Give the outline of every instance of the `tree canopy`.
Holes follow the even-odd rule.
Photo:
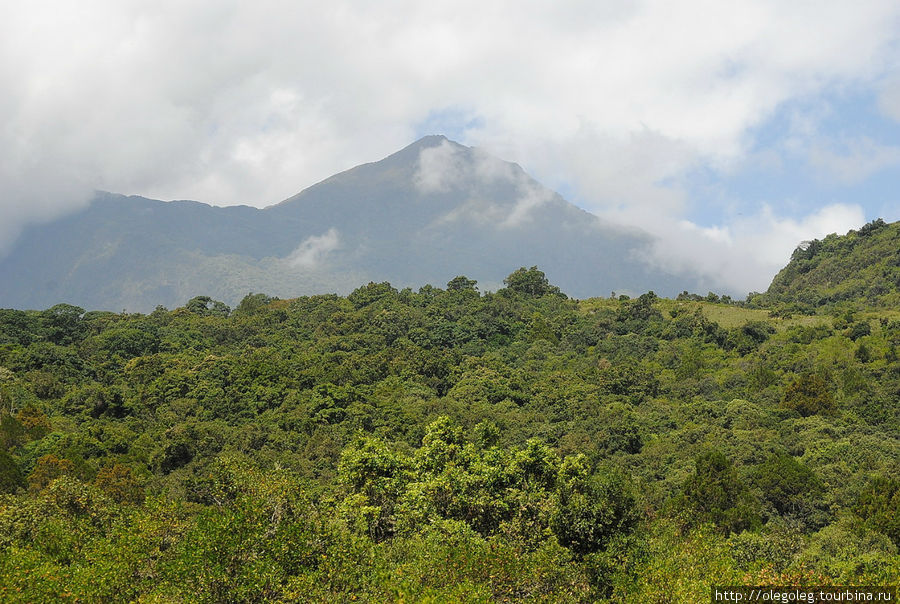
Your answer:
[[[569,300],[534,266],[513,271],[500,291],[480,294],[474,280],[459,275],[442,288],[399,289],[386,282],[364,284],[345,297],[331,294],[282,300],[254,292],[232,311],[206,295],[193,298],[183,307],[143,314],[93,312],[63,305],[44,311],[0,310],[0,593],[5,601],[41,602],[73,598],[89,601],[493,601],[590,602],[702,601],[712,584],[889,585],[900,575],[896,516],[900,462],[900,322],[891,308],[820,306],[815,315],[781,313],[707,296],[664,299],[651,292],[619,299]],[[862,236],[881,237],[886,225]]]

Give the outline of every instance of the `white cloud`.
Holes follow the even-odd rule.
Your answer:
[[[419,153],[418,166],[414,178],[416,187],[423,193],[444,193],[462,184],[467,176],[467,168],[461,148],[445,139],[437,146],[423,148]]]
[[[868,137],[860,137],[850,140],[844,140],[838,145],[814,145],[809,152],[809,163],[825,179],[847,184],[858,183],[887,168],[900,165],[900,147],[880,144]]]
[[[438,219],[439,222],[469,219],[482,224],[492,224],[502,228],[514,228],[529,220],[532,211],[553,199],[554,193],[533,180],[518,166],[501,160],[479,149],[467,150],[445,139],[437,146],[423,148],[420,152],[417,171],[414,176],[415,185],[423,193],[445,193],[455,190],[461,190],[465,193],[482,191],[488,186],[496,184],[511,185],[514,197],[509,205],[479,198],[473,196]]]
[[[340,247],[340,241],[339,232],[333,227],[320,236],[308,236],[286,259],[289,265],[296,268],[312,269],[318,267],[330,252],[334,251]]]
[[[859,205],[830,204],[798,220],[778,215],[769,205],[765,206],[756,214],[734,219],[725,225],[703,228],[685,219],[666,226],[658,222],[647,225],[657,238],[649,260],[670,270],[693,273],[705,279],[709,289],[742,296],[749,291],[765,291],[775,274],[782,268],[793,251],[804,240],[823,237],[831,233],[843,234],[851,228],[857,228],[865,223],[865,215]]]
[[[517,161],[551,188],[567,184],[590,210],[638,224],[648,212],[679,221],[692,209],[680,181],[696,166],[726,166],[745,158],[748,131],[788,101],[842,86],[872,86],[885,79],[897,61],[898,4],[893,0],[799,3],[764,0],[667,2],[663,0],[554,3],[462,0],[433,2],[338,0],[329,3],[289,2],[90,0],[76,5],[55,0],[4,3],[0,11],[0,141],[5,156],[0,174],[1,244],[25,222],[77,206],[93,188],[163,198],[191,198],[218,204],[268,205],[340,170],[385,156],[412,141],[418,125],[437,112],[461,108],[470,119],[460,141]],[[896,93],[884,92],[881,109],[896,117]]]
[[[900,122],[900,78],[894,73],[894,77],[883,83],[878,95],[878,104],[879,108],[883,114],[897,122]]]
[[[512,209],[500,224],[500,228],[513,228],[531,220],[532,211],[551,201],[554,196],[550,190],[540,186],[522,175],[516,181],[517,197]]]

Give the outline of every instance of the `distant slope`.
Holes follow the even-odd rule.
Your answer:
[[[537,265],[564,291],[576,297],[606,295],[612,290],[636,294],[650,289],[667,296],[695,285],[690,281],[658,270],[641,260],[651,237],[639,231],[618,229],[579,209],[533,180],[518,166],[436,136],[427,137],[378,162],[362,165],[334,176],[281,203],[262,210],[243,206],[223,208],[189,201],[167,202],[102,193],[84,210],[49,223],[28,228],[0,265],[0,307],[44,308],[60,302],[113,310],[148,311],[158,304],[173,307],[200,293],[233,304],[250,291],[285,297],[324,292],[346,293],[361,282],[387,280],[396,286],[442,285],[459,273],[478,280],[481,289],[498,289],[506,275],[521,266]]]
[[[312,269],[297,271],[277,255],[294,244],[294,234],[304,226],[282,220],[251,207],[216,207],[189,201],[168,202],[100,193],[85,210],[44,225],[33,226],[23,233],[13,250],[0,263],[0,306],[23,308],[44,308],[62,301],[88,308],[139,311],[150,311],[158,304],[172,308],[201,293],[231,303],[250,291],[291,292],[343,290],[360,280],[361,274],[339,276]]]
[[[805,242],[795,250],[789,263],[778,273],[767,291],[758,301],[769,305],[791,303],[813,308],[855,301],[871,306],[900,308],[900,222],[886,223],[879,219],[864,226],[858,231],[851,230],[845,236],[829,235],[822,240]]]

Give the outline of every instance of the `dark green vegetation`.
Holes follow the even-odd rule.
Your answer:
[[[385,159],[337,174],[278,204],[262,209],[243,206],[221,208],[190,201],[164,202],[100,192],[83,210],[47,223],[30,226],[0,262],[0,307],[42,309],[63,301],[92,309],[150,312],[157,303],[172,307],[201,292],[234,306],[249,289],[284,298],[326,292],[348,293],[362,283],[388,281],[399,287],[445,282],[461,273],[478,280],[483,290],[498,290],[512,266],[538,264],[569,294],[581,297],[605,294],[609,291],[677,293],[682,288],[696,289],[692,278],[676,277],[639,260],[652,238],[643,232],[618,228],[574,206],[529,177],[520,167],[434,135],[424,138]]]
[[[570,301],[536,269],[521,269],[497,293],[480,295],[472,280],[459,276],[442,289],[427,286],[416,292],[373,282],[344,297],[331,295],[282,300],[251,294],[233,311],[209,298],[196,298],[174,312],[161,308],[147,315],[88,312],[66,305],[43,311],[0,311],[0,550],[0,600],[9,601],[261,602],[266,601],[555,601],[706,602],[711,584],[896,584],[900,575],[898,512],[900,493],[900,319],[882,308],[771,319],[765,310],[692,300],[665,300],[648,293],[633,299]]]
[[[786,312],[797,311],[810,312],[816,308],[845,306],[854,307],[900,308],[900,222],[888,223],[878,219],[844,236],[833,234],[822,239],[805,242],[795,250],[790,262],[775,278],[768,291],[756,300],[768,305],[781,305],[781,310]]]

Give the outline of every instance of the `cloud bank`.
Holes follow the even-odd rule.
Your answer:
[[[0,251],[24,224],[77,208],[96,189],[168,199],[188,198],[218,204],[268,205],[340,170],[387,155],[438,125],[451,137],[521,164],[542,182],[604,218],[649,229],[681,264],[700,266],[714,283],[745,290],[761,287],[749,268],[740,241],[768,241],[773,254],[811,236],[818,225],[842,232],[868,217],[850,198],[803,203],[784,199],[734,199],[740,195],[721,195],[712,219],[687,182],[699,170],[728,175],[758,157],[752,132],[798,98],[815,108],[822,97],[860,88],[877,96],[876,109],[893,121],[900,116],[898,62],[900,7],[895,1],[788,3],[771,0],[665,2],[661,0],[551,3],[463,0],[434,2],[337,0],[329,3],[217,0],[170,2],[91,0],[76,4],[37,0],[0,6],[0,147],[5,151],[0,173]],[[814,115],[801,150],[811,169],[834,177],[844,187],[898,164],[897,145],[869,136],[849,141],[822,130]],[[703,252],[728,258],[721,266],[709,264],[692,243],[709,240]]]
[[[700,276],[709,284],[709,288],[733,292],[764,291],[776,272],[785,265],[794,249],[804,240],[822,238],[830,233],[846,231],[846,225],[858,225],[866,222],[859,206],[834,204],[826,206],[798,220],[780,216],[769,206],[765,206],[758,214],[735,220],[726,226],[702,228],[685,219],[668,226],[669,232],[660,235],[649,255],[649,260],[672,271],[693,273]]]

